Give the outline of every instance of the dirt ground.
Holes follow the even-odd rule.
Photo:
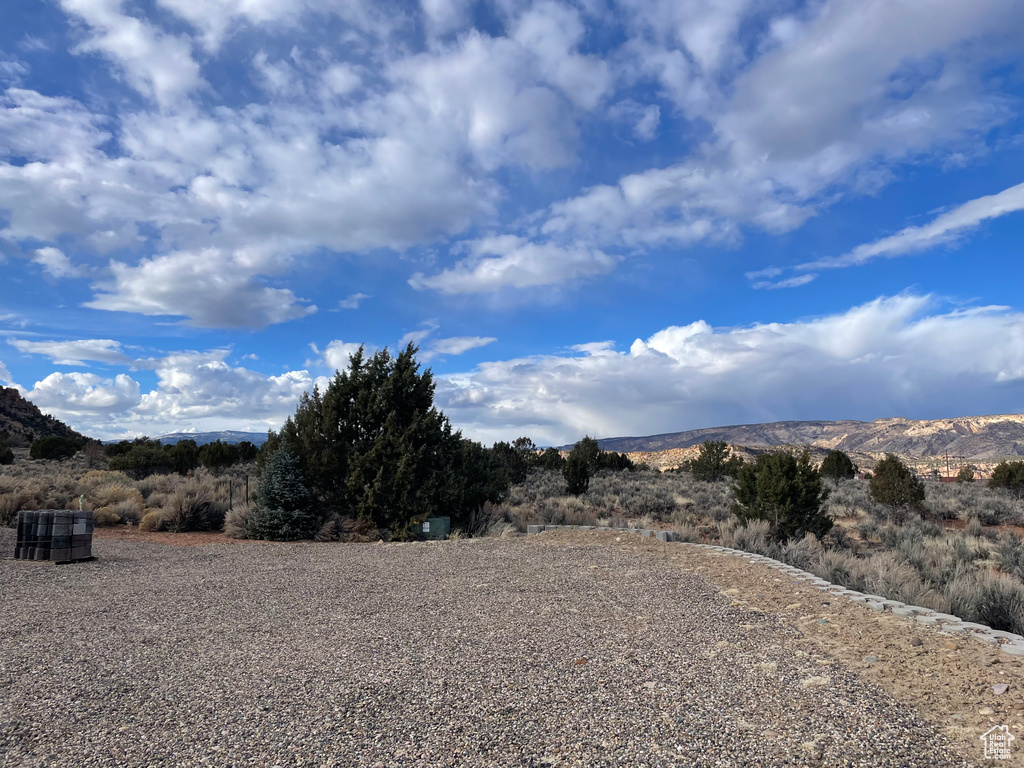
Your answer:
[[[1002,765],[1024,766],[1024,661],[974,641],[940,633],[934,629],[890,614],[882,614],[802,584],[768,567],[731,555],[679,544],[666,544],[632,535],[611,532],[553,531],[530,537],[540,544],[552,546],[571,544],[658,549],[679,568],[706,576],[738,605],[778,615],[803,634],[803,641],[841,662],[862,677],[911,705],[961,748],[964,759],[984,763],[981,735],[994,726],[1008,725],[1016,739],[1013,759],[998,761]],[[992,687],[1003,682],[1010,687],[1006,693],[995,696]],[[877,656],[878,662],[864,662],[866,656]]]
[[[245,543],[244,540],[231,539],[221,532],[175,533],[157,532],[143,532],[136,526],[119,525],[108,527],[96,527],[94,531],[94,538],[122,541],[134,541],[164,544],[176,546],[195,546],[222,543]]]

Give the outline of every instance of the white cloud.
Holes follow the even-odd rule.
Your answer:
[[[434,276],[414,275],[409,282],[414,288],[435,290],[447,294],[458,294],[491,292],[510,287],[520,288],[549,285],[609,273],[614,267],[618,259],[601,251],[583,246],[563,246],[552,243],[535,243],[511,234],[481,239],[470,244],[473,256]]]
[[[23,339],[9,339],[8,342],[24,354],[42,355],[49,358],[54,363],[60,365],[85,365],[87,360],[113,365],[131,365],[134,359],[123,352],[121,342],[109,339],[91,339],[60,341],[35,341]]]
[[[660,108],[657,104],[643,105],[628,99],[612,105],[609,111],[609,117],[614,120],[625,122],[630,125],[636,138],[642,141],[649,141],[655,138],[660,124]]]
[[[494,337],[462,336],[437,339],[432,341],[422,356],[425,361],[441,356],[457,356],[474,349],[489,345],[498,340]]]
[[[5,364],[0,360],[0,384],[11,385],[13,380],[9,371]]]
[[[550,206],[542,229],[597,246],[686,245],[703,239],[734,239],[743,226],[778,233],[794,229],[842,196],[875,190],[889,181],[893,163],[955,152],[1013,114],[994,83],[984,75],[993,62],[1020,60],[1013,31],[1024,23],[1024,6],[1007,0],[984,0],[980,7],[962,0],[943,0],[925,17],[915,5],[881,0],[833,0],[813,5],[802,15],[776,17],[758,46],[740,45],[738,30],[745,19],[768,12],[742,0],[727,3],[635,1],[626,23],[639,30],[623,50],[636,78],[657,77],[684,117],[709,125],[708,140],[680,164],[626,174],[616,183],[597,186]]]
[[[259,328],[308,315],[316,311],[316,306],[306,304],[287,289],[267,287],[253,276],[254,268],[245,262],[247,254],[225,254],[215,248],[195,252],[178,253],[147,260],[135,267],[115,262],[111,263],[113,282],[99,283],[96,297],[85,305],[95,309],[132,312],[156,316],[169,315],[186,317],[191,324],[217,328]]]
[[[421,323],[421,328],[415,331],[408,332],[400,338],[397,345],[400,350],[405,347],[410,343],[419,346],[440,327],[439,323],[435,320],[428,320]]]
[[[362,293],[354,293],[339,301],[338,305],[340,309],[358,309],[362,301],[371,297],[370,295]]]
[[[31,391],[24,393],[25,397],[45,412],[63,420],[88,420],[106,415],[122,413],[139,404],[140,390],[139,383],[126,374],[119,374],[112,379],[106,379],[91,373],[72,372],[68,373],[53,373],[36,383]]]
[[[344,370],[348,368],[350,356],[358,351],[364,345],[360,343],[346,342],[339,340],[332,340],[323,352],[323,360],[328,367],[335,370]],[[314,345],[314,351],[318,351]]]
[[[80,277],[87,273],[83,267],[74,265],[62,251],[53,247],[43,247],[35,251],[32,256],[32,261],[42,266],[45,271],[54,278]]]
[[[82,53],[97,52],[109,58],[120,66],[121,72],[131,86],[163,107],[169,107],[193,90],[204,84],[199,74],[199,65],[192,59],[189,39],[164,33],[147,22],[123,12],[123,0],[60,0],[63,10],[88,25],[89,35],[76,49]]]
[[[543,78],[560,88],[567,97],[580,108],[590,110],[595,109],[612,87],[609,65],[598,57],[576,53],[586,31],[576,10],[566,5],[548,0],[542,0],[517,18],[510,36],[524,48],[534,53]]]
[[[1024,392],[1024,315],[999,306],[934,313],[935,301],[927,296],[903,295],[876,300],[835,315],[788,323],[769,323],[737,328],[714,328],[703,321],[667,328],[633,344],[628,353],[615,352],[606,342],[578,346],[584,356],[540,356],[484,363],[467,373],[439,378],[438,403],[457,425],[476,438],[494,440],[527,433],[542,443],[563,444],[587,434],[603,436],[639,435],[725,424],[813,418],[941,417],[956,414],[1016,412]]]
[[[878,257],[891,258],[925,250],[953,240],[987,220],[1024,210],[1024,182],[996,194],[974,199],[940,215],[926,225],[908,227],[895,234],[870,243],[858,246],[843,256],[797,265],[796,269],[836,268],[859,265]]]
[[[791,288],[802,286],[812,282],[818,275],[811,273],[809,274],[804,274],[777,281],[765,280],[754,282],[751,287],[755,289],[768,290]]]

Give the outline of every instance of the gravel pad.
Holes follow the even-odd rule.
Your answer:
[[[735,606],[706,579],[675,567],[650,548],[625,546],[550,546],[533,538],[398,545],[233,544],[187,547],[96,540],[97,562],[65,566],[0,560],[0,765],[5,766],[840,766],[960,766],[944,739],[912,710],[800,640],[798,632],[774,616]],[[12,532],[0,529],[0,554],[13,550]]]

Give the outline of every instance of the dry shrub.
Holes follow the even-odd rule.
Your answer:
[[[702,537],[697,526],[687,523],[679,523],[675,529],[677,541],[699,543]]]
[[[380,535],[377,529],[372,522],[363,518],[355,518],[345,517],[340,519],[338,526],[340,539],[347,542],[360,543],[375,541],[379,539]]]
[[[723,546],[763,555],[771,555],[775,551],[770,542],[770,536],[771,526],[769,522],[764,520],[750,520],[746,525],[735,527],[721,526]]]
[[[143,516],[140,522],[139,527],[141,531],[150,532],[159,531],[162,527],[162,510],[148,510]]]
[[[512,522],[502,521],[495,522],[488,527],[484,533],[487,537],[503,539],[503,540],[513,538],[519,535],[517,528]]]
[[[247,523],[251,508],[248,504],[237,504],[226,513],[224,523],[224,532],[229,538],[238,539],[247,539]]]
[[[116,525],[121,523],[121,519],[111,506],[106,506],[93,511],[93,520],[95,525],[103,527]]]
[[[13,526],[16,520],[18,512],[22,509],[29,508],[25,506],[26,502],[30,501],[31,497],[23,492],[17,491],[12,493],[6,493],[0,496],[0,525],[7,526]]]
[[[221,529],[225,521],[226,506],[223,502],[215,501],[209,483],[196,480],[189,481],[175,489],[161,515],[161,529],[176,533],[194,531],[208,531]]]
[[[148,501],[156,494],[161,494],[165,497],[172,492],[177,485],[182,481],[181,477],[177,475],[159,474],[154,474],[140,480],[135,483],[137,489],[150,506],[163,506],[160,504],[154,504]]]
[[[341,533],[340,529],[341,517],[336,513],[332,513],[320,526],[314,535],[313,540],[319,542],[329,542],[338,541]]]
[[[1024,584],[1015,578],[975,568],[962,568],[945,589],[952,613],[963,619],[984,624],[996,629],[1024,634]]]
[[[144,509],[141,499],[130,498],[119,502],[113,505],[112,508],[121,523],[132,525],[140,524]]]

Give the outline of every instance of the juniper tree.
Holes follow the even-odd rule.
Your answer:
[[[908,467],[896,456],[890,453],[877,464],[869,485],[869,492],[872,499],[879,503],[889,507],[894,518],[909,507],[921,505],[925,498],[925,489],[922,481],[914,476]]]
[[[1006,491],[1016,498],[1024,498],[1024,461],[1002,461],[994,469],[988,484],[990,488],[998,488]]]
[[[566,481],[566,490],[568,494],[577,496],[588,491],[591,474],[591,468],[587,461],[587,454],[574,448],[568,456],[562,469],[563,476]]]
[[[351,356],[347,370],[337,372],[322,394],[317,388],[302,397],[295,414],[268,443],[287,446],[299,460],[305,482],[324,518],[334,512],[366,520],[400,538],[408,534],[413,523],[439,513],[451,517],[453,527],[464,526],[482,500],[500,501],[507,489],[507,477],[497,463],[484,458],[453,429],[447,419],[434,405],[434,383],[430,369],[421,372],[415,358],[417,349],[411,343],[395,358],[385,348],[367,359],[362,348]],[[258,459],[258,465],[267,461],[265,452]]]
[[[832,480],[837,484],[842,481],[853,478],[856,474],[858,469],[847,454],[843,451],[839,450],[830,450],[822,462],[819,471],[822,476]]]
[[[809,453],[805,452],[798,457],[786,452],[769,453],[758,456],[755,462],[742,464],[737,474],[735,486],[736,504],[734,511],[742,523],[752,520],[765,520],[771,524],[771,536],[780,541],[802,537],[809,532],[820,538],[832,528],[833,520],[820,508],[830,492],[824,488],[819,472],[811,465]]]
[[[689,462],[689,470],[695,479],[710,482],[716,482],[728,476],[735,476],[743,464],[743,460],[737,456],[730,457],[730,449],[725,441],[705,441],[700,447],[698,455]]]

